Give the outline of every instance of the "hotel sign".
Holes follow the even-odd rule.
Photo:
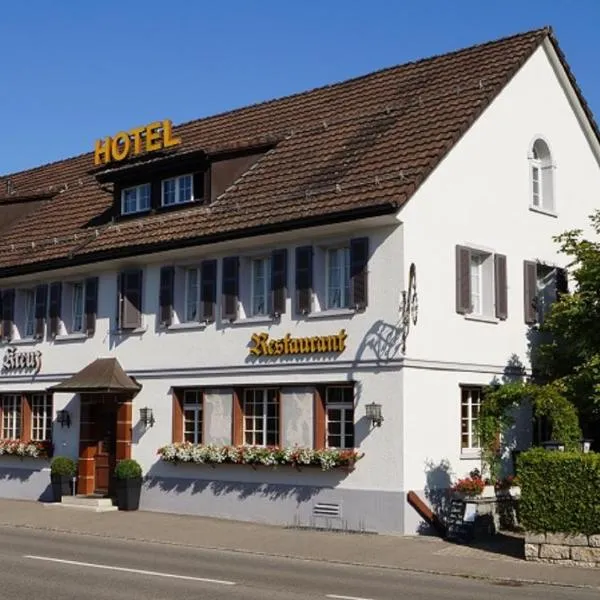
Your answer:
[[[320,353],[339,353],[344,351],[346,347],[345,343],[347,338],[347,334],[344,328],[338,334],[326,336],[317,336],[296,338],[287,333],[283,338],[271,340],[268,333],[254,333],[251,337],[251,346],[248,352],[254,356],[270,356],[293,355],[302,355]]]
[[[146,152],[150,152],[175,146],[181,144],[181,139],[173,137],[172,130],[172,122],[168,120],[154,122],[145,126],[135,128],[128,131],[122,131],[113,136],[108,136],[101,140],[97,140],[95,144],[94,159],[96,165],[106,164],[115,161],[122,161],[130,156],[134,156]]]
[[[9,347],[5,352],[2,363],[2,372],[8,372],[30,370],[36,372],[36,373],[40,371],[42,363],[42,355],[41,351],[20,352],[14,347]]]

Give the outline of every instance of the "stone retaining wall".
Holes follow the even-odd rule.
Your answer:
[[[600,568],[600,535],[572,535],[557,533],[544,533],[540,534],[526,533],[524,551],[526,560],[540,562],[560,564],[564,565]]]

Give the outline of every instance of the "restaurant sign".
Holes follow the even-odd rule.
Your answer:
[[[271,340],[268,333],[254,333],[251,337],[251,346],[248,352],[254,356],[271,356],[324,353],[339,353],[344,351],[346,347],[345,343],[347,338],[347,334],[344,328],[338,334],[326,336],[317,336],[296,338],[287,333],[283,338]]]
[[[109,136],[95,142],[94,159],[96,165],[106,164],[115,161],[122,161],[130,156],[134,156],[146,152],[151,152],[181,144],[181,139],[173,137],[171,120],[156,121],[145,126],[135,128],[128,131],[122,131],[113,136]]]
[[[2,372],[26,371],[24,370],[30,371],[39,372],[42,365],[42,355],[41,351],[34,351],[20,352],[14,347],[9,347],[5,352],[2,363]]]

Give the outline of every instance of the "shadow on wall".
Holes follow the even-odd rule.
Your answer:
[[[25,484],[31,479],[33,475],[40,475],[40,469],[0,468],[0,487],[4,488],[6,492],[10,493],[10,488],[11,484],[21,485]],[[46,486],[38,497],[38,501],[47,502],[52,501],[52,491],[50,483],[50,474],[48,471]],[[31,500],[31,496],[26,496],[26,488],[24,488],[24,492],[22,496],[16,493],[15,497],[27,497]],[[40,477],[45,477],[43,472]]]
[[[452,485],[452,472],[450,461],[444,458],[437,462],[431,460],[427,460],[425,466],[426,483],[424,491],[426,500],[434,513],[443,521],[445,521],[450,507],[450,489]],[[430,525],[422,521],[418,528],[418,533],[422,535],[438,535]]]
[[[207,493],[215,497],[230,495],[234,495],[241,501],[255,496],[269,500],[294,499],[298,504],[306,502],[325,489],[331,489],[346,475],[342,472],[329,472],[327,485],[299,485],[280,483],[227,481],[210,479],[211,471],[217,476],[218,471],[221,467],[200,466],[196,467],[206,479],[178,477],[176,472],[177,466],[172,466],[173,473],[166,474],[161,464],[157,463],[150,468],[144,481],[149,489],[157,488],[164,492],[200,494]],[[255,469],[258,477],[262,478],[260,471],[271,470],[273,468],[260,466]],[[253,469],[249,466],[235,466],[231,468]],[[181,469],[195,469],[190,465],[184,465]],[[308,467],[304,470],[314,470],[314,467]],[[283,467],[288,470],[292,467]]]

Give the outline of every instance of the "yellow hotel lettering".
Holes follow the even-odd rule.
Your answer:
[[[130,155],[134,156],[146,152],[150,152],[175,146],[181,144],[181,139],[173,137],[172,130],[172,122],[168,120],[154,122],[145,126],[135,128],[127,132],[123,131],[118,133],[112,137],[108,136],[102,140],[97,140],[95,144],[94,159],[96,166],[114,161],[122,161]]]
[[[251,355],[258,356],[272,356],[301,354],[324,353],[339,353],[345,350],[345,344],[347,337],[345,329],[343,329],[336,335],[307,337],[299,338],[293,338],[288,332],[282,339],[269,339],[268,333],[254,333],[251,337],[252,346],[249,351]]]

